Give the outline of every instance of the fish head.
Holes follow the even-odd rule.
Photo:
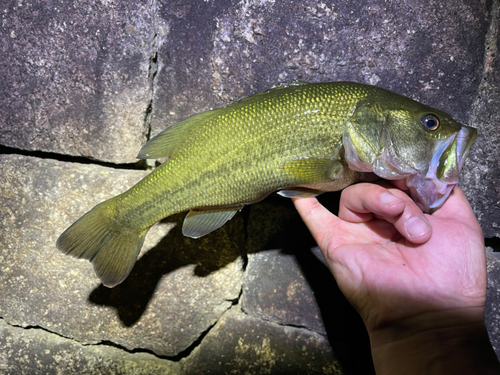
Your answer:
[[[476,129],[459,123],[446,113],[393,93],[387,92],[380,98],[372,98],[359,103],[351,119],[344,126],[343,135],[344,155],[350,169],[363,172],[372,172],[383,179],[392,180],[404,179],[410,191],[410,195],[423,212],[431,213],[441,206],[459,180],[459,174],[469,151],[477,135]]]

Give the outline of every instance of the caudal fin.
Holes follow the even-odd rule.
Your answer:
[[[64,253],[77,257],[90,260],[97,275],[105,286],[113,287],[121,283],[131,272],[141,248],[148,229],[133,229],[119,225],[113,215],[113,200],[101,203],[83,216],[62,233],[56,243],[57,248]]]

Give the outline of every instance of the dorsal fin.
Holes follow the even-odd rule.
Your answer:
[[[268,98],[271,98],[277,95],[285,92],[295,88],[299,86],[307,85],[307,82],[299,81],[296,80],[289,83],[282,83],[266,91],[258,93],[246,98],[242,99],[237,102],[230,105],[225,108],[230,108],[241,107],[247,105],[264,100]]]
[[[171,157],[176,148],[183,142],[194,129],[201,126],[211,119],[223,113],[238,109],[251,104],[259,102],[294,89],[295,87],[308,84],[306,82],[294,81],[288,84],[282,84],[264,92],[256,94],[232,104],[226,107],[209,111],[194,115],[183,120],[166,129],[148,141],[141,149],[137,157],[139,159],[157,159],[167,157]]]
[[[205,123],[210,119],[218,115],[224,109],[216,109],[191,116],[177,123],[166,129],[148,141],[141,149],[137,157],[139,159],[157,159],[166,157],[170,157],[175,150],[188,136],[192,131]]]

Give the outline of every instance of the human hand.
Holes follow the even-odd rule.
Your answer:
[[[329,212],[314,198],[294,199],[297,209],[322,250],[326,260],[342,291],[359,312],[366,324],[369,331],[396,320],[406,319],[429,310],[457,308],[478,309],[482,314],[486,292],[486,274],[484,244],[481,229],[465,197],[459,188],[455,188],[447,201],[434,215],[424,215],[407,194],[392,186],[363,183],[348,187],[342,194],[338,217]]]
[[[376,184],[363,183],[348,187],[342,193],[338,217],[329,212],[314,198],[302,198],[294,199],[295,206],[317,242],[342,292],[360,314],[369,332],[375,362],[378,355],[373,350],[388,354],[386,348],[393,350],[395,341],[403,348],[405,341],[414,346],[416,337],[427,342],[428,350],[436,350],[429,342],[434,336],[421,335],[422,332],[433,333],[439,332],[440,338],[435,344],[444,345],[443,331],[449,333],[448,339],[455,340],[466,332],[476,334],[483,343],[485,338],[484,317],[484,307],[486,295],[486,264],[482,231],[462,191],[457,186],[442,207],[431,215],[424,214],[406,193],[386,183]]]

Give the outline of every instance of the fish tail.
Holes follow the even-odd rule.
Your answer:
[[[98,205],[84,215],[61,234],[56,243],[57,248],[64,253],[83,259],[87,259],[92,262],[96,274],[106,287],[113,287],[121,283],[131,272],[141,248],[146,234],[149,228],[132,228],[120,222],[117,218],[115,201],[113,198]]]

